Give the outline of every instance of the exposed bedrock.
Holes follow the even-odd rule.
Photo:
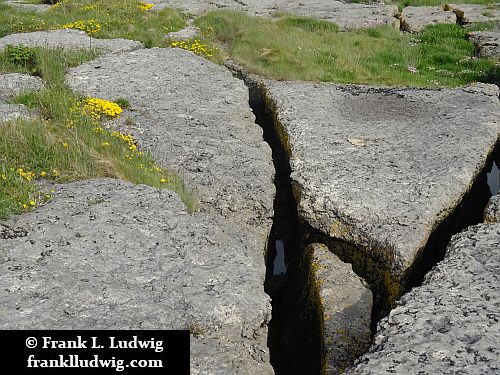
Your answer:
[[[316,243],[307,246],[300,259],[298,269],[283,299],[283,307],[287,312],[287,316],[284,320],[281,344],[285,349],[289,357],[289,373],[298,374],[339,374],[352,365],[355,360],[366,351],[371,343],[371,330],[372,294],[365,282],[353,272],[351,265],[343,262],[324,245]],[[310,359],[309,365],[305,368],[304,363],[306,358]]]
[[[399,21],[396,17],[399,13],[397,5],[344,3],[339,1],[323,0],[305,0],[299,1],[277,0],[242,1],[238,0],[216,0],[208,2],[204,0],[152,0],[151,2],[157,4],[154,8],[158,9],[168,6],[182,9],[194,14],[200,14],[207,11],[221,8],[235,10],[243,11],[253,15],[269,17],[274,16],[280,13],[288,13],[317,18],[336,23],[342,29],[355,29],[384,24],[399,28]]]
[[[42,80],[38,77],[31,76],[26,74],[12,73],[8,74],[0,74],[0,101],[6,101],[14,98],[15,96],[32,91],[36,91],[40,90],[43,86]]]
[[[248,105],[248,92],[243,84],[226,70],[189,52],[178,49],[148,49],[104,57],[71,70],[67,77],[68,85],[81,93],[111,100],[125,97],[133,106],[116,125],[132,133],[143,150],[149,150],[159,163],[180,173],[189,187],[195,190],[200,202],[196,213],[189,215],[175,194],[116,181],[102,180],[65,185],[51,203],[36,212],[13,219],[7,224],[11,228],[27,228],[27,237],[0,242],[0,248],[6,254],[1,286],[16,285],[2,295],[1,326],[7,328],[90,328],[149,328],[164,329],[189,328],[193,330],[191,358],[192,374],[272,374],[267,346],[267,325],[272,314],[269,298],[264,292],[265,251],[272,222],[274,190],[271,153]],[[16,310],[16,301],[22,301],[21,310]]]
[[[494,58],[500,61],[500,29],[496,30],[490,31],[481,31],[471,32],[469,35],[469,39],[475,44],[476,48],[476,53],[479,57],[486,58]]]
[[[8,102],[16,96],[25,93],[32,91],[36,91],[42,88],[43,84],[40,78],[23,74],[14,73],[10,74],[0,74],[0,123],[15,120],[21,118],[28,119],[36,116],[36,114],[23,105],[15,104],[9,104]]]
[[[91,47],[104,52],[122,52],[135,50],[143,48],[142,42],[125,39],[102,39],[90,38],[85,32],[71,29],[59,29],[57,30],[40,31],[25,33],[10,34],[0,39],[0,52],[8,45],[18,45],[22,44],[31,47],[61,48],[74,50],[81,49],[87,49]]]
[[[445,4],[445,9],[453,11],[457,15],[458,23],[464,25],[478,23],[487,23],[491,22],[496,23],[500,22],[500,4],[491,4],[487,5],[473,4]]]
[[[500,372],[499,358],[500,354],[500,326],[498,312],[500,297],[498,290],[500,270],[500,223],[473,226],[453,237],[443,261],[436,265],[426,277],[423,285],[413,289],[402,298],[389,316],[380,322],[374,345],[367,354],[360,358],[357,365],[345,374],[387,374],[496,374]]]
[[[448,23],[455,24],[457,20],[456,15],[450,11],[445,11],[442,7],[436,6],[411,6],[403,8],[401,15],[401,29],[408,32],[417,33],[422,31],[426,26],[443,23]]]
[[[47,10],[50,6],[49,4],[33,4],[20,0],[4,0],[5,4],[15,8],[18,10],[29,12],[35,11],[38,12],[42,12]]]
[[[323,242],[343,260],[353,264],[354,271],[370,283],[380,310],[374,318],[381,316],[411,285],[415,285],[429,267],[441,258],[451,235],[469,225],[482,221],[483,209],[490,196],[486,183],[485,167],[499,136],[500,109],[497,86],[480,84],[464,88],[435,90],[353,86],[296,82],[264,81],[263,88],[268,109],[274,117],[276,130],[289,156],[292,182],[300,219],[309,227],[309,242]]]
[[[485,210],[484,221],[487,223],[495,223],[500,222],[500,195],[494,195],[490,200]]]

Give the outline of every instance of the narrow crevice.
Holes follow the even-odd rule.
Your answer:
[[[250,94],[249,103],[256,117],[256,123],[263,129],[264,139],[271,147],[275,172],[276,195],[274,205],[275,216],[269,239],[266,257],[267,270],[265,289],[272,299],[273,317],[269,326],[268,344],[270,351],[271,363],[277,375],[322,374],[324,370],[324,347],[320,306],[310,298],[315,294],[307,271],[310,267],[304,257],[306,247],[313,243],[323,243],[344,262],[351,263],[355,273],[367,281],[373,293],[372,330],[374,335],[378,321],[388,314],[401,296],[412,288],[421,284],[428,271],[444,257],[446,248],[452,236],[472,225],[483,222],[484,209],[490,197],[491,175],[495,173],[494,163],[500,164],[500,149],[498,145],[491,153],[484,169],[476,178],[460,203],[433,231],[413,266],[402,276],[394,277],[391,271],[392,265],[384,256],[386,249],[371,252],[341,240],[332,238],[300,221],[293,189],[289,159],[290,150],[286,133],[277,119],[273,103],[268,101],[265,90],[257,77],[245,74],[235,65],[228,63],[227,67],[247,85]]]

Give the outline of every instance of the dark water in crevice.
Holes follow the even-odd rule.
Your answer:
[[[500,169],[497,161],[493,161],[492,165],[487,175],[487,182],[490,189],[491,195],[496,195],[499,193],[500,187]]]
[[[274,217],[273,224],[269,238],[267,252],[267,271],[265,285],[265,292],[271,296],[273,312],[269,328],[268,344],[270,351],[272,365],[277,375],[292,375],[301,373],[300,369],[290,367],[289,355],[283,344],[283,328],[286,323],[288,311],[282,306],[282,300],[290,280],[294,276],[301,250],[302,230],[298,217],[296,203],[292,193],[290,174],[291,172],[287,156],[275,134],[272,121],[266,114],[262,101],[254,96],[250,103],[256,117],[256,123],[263,128],[264,139],[271,147],[275,172],[275,178],[276,194],[274,204]]]

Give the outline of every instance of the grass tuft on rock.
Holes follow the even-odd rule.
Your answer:
[[[149,153],[140,151],[132,136],[116,130],[106,128],[106,123],[119,115],[122,110],[118,104],[99,99],[82,98],[68,89],[64,82],[64,73],[68,65],[82,61],[82,52],[65,52],[60,49],[47,49],[35,48],[34,53],[34,68],[44,80],[45,86],[40,92],[22,94],[15,101],[38,111],[41,117],[31,120],[17,120],[0,125],[0,218],[4,218],[13,213],[23,212],[45,203],[50,197],[50,192],[40,190],[35,181],[42,179],[57,182],[64,182],[101,177],[120,178],[134,183],[169,189],[177,192],[190,212],[196,210],[196,200],[193,193],[187,189],[179,176],[159,166]],[[7,65],[9,71],[15,71],[16,63],[22,73],[27,69],[24,64],[11,61],[11,65]],[[128,103],[127,99],[121,98],[118,102]],[[9,60],[4,55],[0,59]]]
[[[338,32],[336,26],[325,21],[286,16],[276,21],[253,17],[240,12],[218,10],[207,14],[196,21],[201,30],[230,57],[253,73],[280,80],[303,80],[345,83],[375,84],[424,87],[457,86],[476,81],[487,81],[500,70],[493,60],[474,58],[474,46],[467,38],[467,30],[455,25],[436,25],[427,27],[420,35],[406,34],[388,26],[382,26],[347,32]]]

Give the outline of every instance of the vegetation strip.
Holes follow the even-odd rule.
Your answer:
[[[41,192],[34,181],[42,178],[57,182],[65,182],[98,177],[113,177],[161,188],[167,188],[177,192],[190,212],[196,208],[196,201],[193,194],[187,190],[180,177],[160,167],[148,153],[139,150],[132,136],[112,129],[106,129],[105,121],[118,117],[122,112],[122,106],[129,106],[128,100],[122,98],[112,102],[97,98],[82,98],[70,91],[64,83],[64,74],[67,67],[77,65],[95,57],[94,52],[66,52],[61,49],[30,48],[21,46],[8,48],[0,57],[0,72],[11,71],[36,72],[45,80],[45,87],[39,92],[24,94],[15,99],[15,103],[20,103],[38,111],[42,117],[32,120],[21,119],[0,125],[0,217],[4,218],[10,214],[25,211],[45,203],[50,197],[50,192]]]
[[[167,46],[164,35],[169,32],[175,31],[185,27],[185,19],[180,11],[168,8],[157,11],[151,11],[152,4],[133,0],[62,0],[53,4],[46,12],[29,12],[21,11],[0,3],[0,37],[13,33],[68,28],[84,31],[94,38],[125,38],[140,41],[147,47]]]
[[[227,54],[251,73],[280,80],[300,80],[427,87],[457,86],[476,81],[491,81],[492,77],[499,74],[500,69],[494,60],[474,58],[474,44],[466,39],[469,30],[456,25],[439,24],[427,27],[420,35],[408,34],[387,26],[378,26],[350,32],[338,32],[336,26],[330,22],[294,16],[284,16],[276,21],[252,17],[240,12],[222,10],[210,12],[195,21],[197,25],[213,43],[218,44]],[[485,28],[483,24],[476,28]]]

